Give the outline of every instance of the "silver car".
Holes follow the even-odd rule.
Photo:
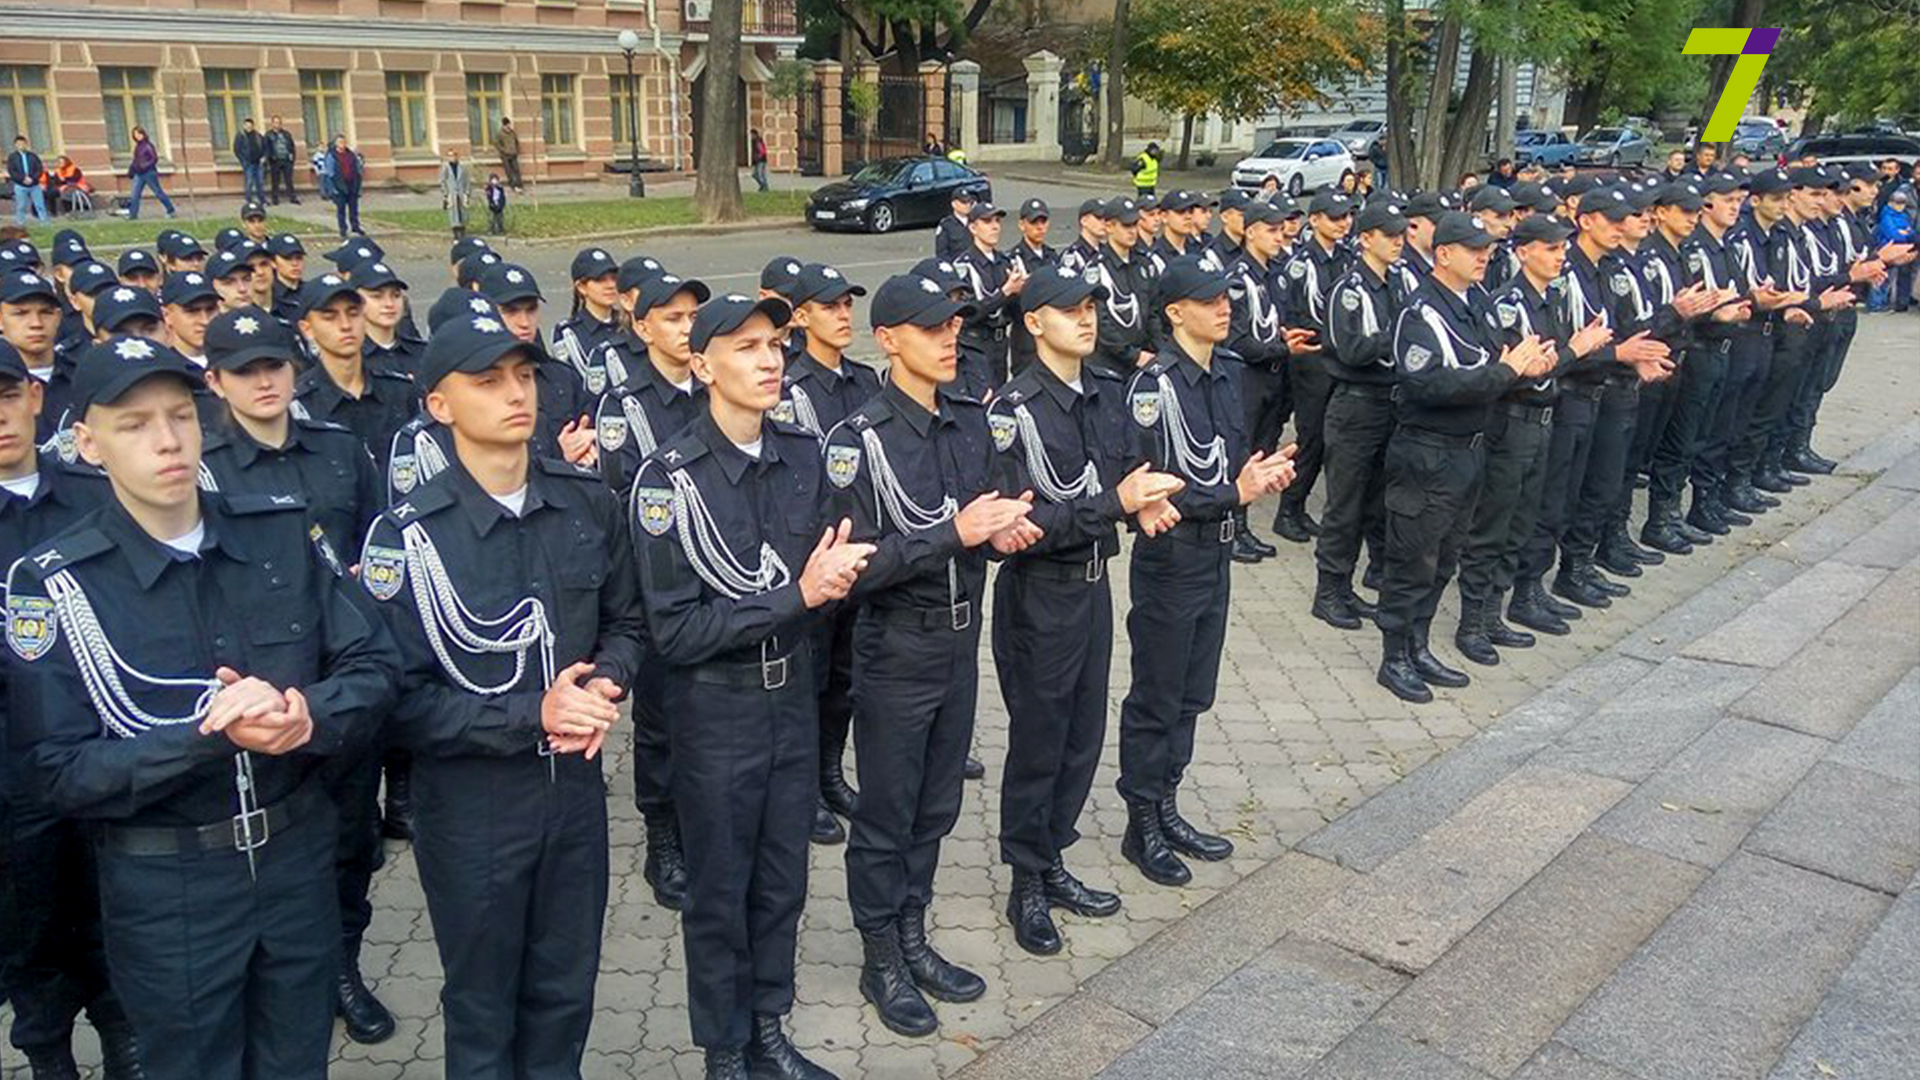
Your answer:
[[[1595,128],[1582,137],[1573,156],[1574,164],[1613,167],[1647,164],[1652,151],[1652,143],[1645,134],[1631,126]]]

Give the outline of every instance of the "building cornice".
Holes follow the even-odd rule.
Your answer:
[[[326,47],[620,54],[616,27],[566,28],[523,24],[457,23],[164,10],[0,4],[0,22],[7,36],[18,39],[126,43],[176,43]],[[677,49],[685,37],[676,33],[662,33],[662,44]],[[651,50],[651,34],[642,32]]]

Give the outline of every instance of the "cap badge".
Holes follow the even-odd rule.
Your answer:
[[[252,335],[259,330],[260,322],[251,316],[242,316],[234,320],[233,325],[236,332],[243,335]]]
[[[115,354],[123,360],[138,360],[149,359],[154,356],[154,348],[151,342],[143,338],[126,338],[117,343],[115,347]]]

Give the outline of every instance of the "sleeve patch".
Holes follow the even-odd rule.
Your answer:
[[[627,443],[629,429],[628,421],[622,412],[601,417],[597,426],[597,437],[601,449],[608,451],[617,451]]]
[[[309,528],[309,536],[316,552],[335,577],[346,577],[346,569],[319,525],[315,524]]]
[[[32,662],[45,655],[57,641],[58,625],[57,612],[52,600],[44,596],[10,593],[6,600],[7,618],[6,638],[9,646],[23,661]]]
[[[360,572],[362,580],[369,593],[376,599],[384,602],[398,595],[405,581],[406,565],[406,555],[402,549],[373,545],[369,545],[365,550]]]
[[[403,497],[411,492],[417,485],[419,478],[415,455],[411,453],[393,455],[390,464],[390,477],[393,489]]]
[[[1424,369],[1432,359],[1432,352],[1425,347],[1420,345],[1412,345],[1405,351],[1404,362],[1407,371],[1416,373]]]
[[[650,536],[659,537],[667,533],[674,525],[674,494],[672,489],[656,487],[636,487],[634,491],[635,512],[639,525]]]
[[[1135,391],[1131,396],[1131,413],[1136,423],[1143,428],[1151,428],[1157,425],[1160,415],[1160,396],[1157,390]]]
[[[826,473],[831,484],[838,488],[848,488],[858,476],[862,451],[856,447],[831,445],[826,448]]]
[[[988,417],[991,430],[993,443],[997,451],[1006,452],[1013,444],[1017,429],[1016,421],[1013,417],[993,414]]]
[[[1342,289],[1340,302],[1343,309],[1350,312],[1357,311],[1361,304],[1361,297],[1356,289]]]

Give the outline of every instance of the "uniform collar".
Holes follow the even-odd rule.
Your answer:
[[[289,416],[288,440],[283,447],[269,447],[261,443],[236,422],[230,421],[231,429],[225,433],[228,444],[232,446],[242,468],[250,467],[262,456],[277,454],[284,455],[296,450],[310,450],[310,431],[303,426],[297,418]]]
[[[652,361],[650,357],[643,349],[634,370],[629,376],[630,389],[637,392],[650,388],[662,404],[670,405],[677,400],[690,398],[699,390],[701,385],[688,369],[692,385],[688,390],[683,390],[669,380]]]
[[[694,432],[707,448],[709,453],[720,466],[729,483],[737,486],[749,469],[765,470],[780,461],[776,440],[770,437],[770,428],[763,418],[761,429],[761,450],[758,458],[751,457],[719,429],[709,410],[703,409],[693,424]]]
[[[1182,347],[1169,334],[1163,355],[1171,357],[1169,364],[1170,369],[1179,373],[1190,386],[1199,384],[1202,380],[1209,379],[1217,380],[1225,378],[1225,371],[1221,361],[1220,349],[1216,346],[1213,364],[1209,367],[1203,367],[1186,353]]]
[[[850,360],[843,354],[839,370],[829,369],[804,349],[789,362],[795,381],[810,375],[836,388],[852,380],[853,374],[849,368]]]
[[[169,566],[179,562],[172,549],[146,533],[118,500],[109,498],[100,517],[100,528],[124,555],[136,581],[142,590],[150,590]],[[218,498],[202,494],[199,498],[204,536],[199,550],[204,555],[217,549],[239,563],[252,562],[251,557],[234,524],[222,511]]]
[[[455,454],[446,471],[457,502],[480,537],[485,538],[495,525],[514,516],[491,495],[481,487]],[[526,496],[520,517],[528,518],[538,509],[555,504],[554,492],[549,489],[549,482],[538,461],[530,456],[528,464]]]
[[[926,438],[935,424],[947,425],[952,423],[952,398],[945,388],[936,388],[936,402],[944,406],[937,412],[930,412],[889,379],[882,390],[896,415],[901,416],[914,430],[919,437]]]
[[[1037,382],[1062,410],[1069,412],[1083,399],[1089,402],[1097,401],[1097,380],[1092,379],[1083,363],[1081,381],[1082,391],[1077,393],[1043,362],[1037,358],[1029,365]]]

